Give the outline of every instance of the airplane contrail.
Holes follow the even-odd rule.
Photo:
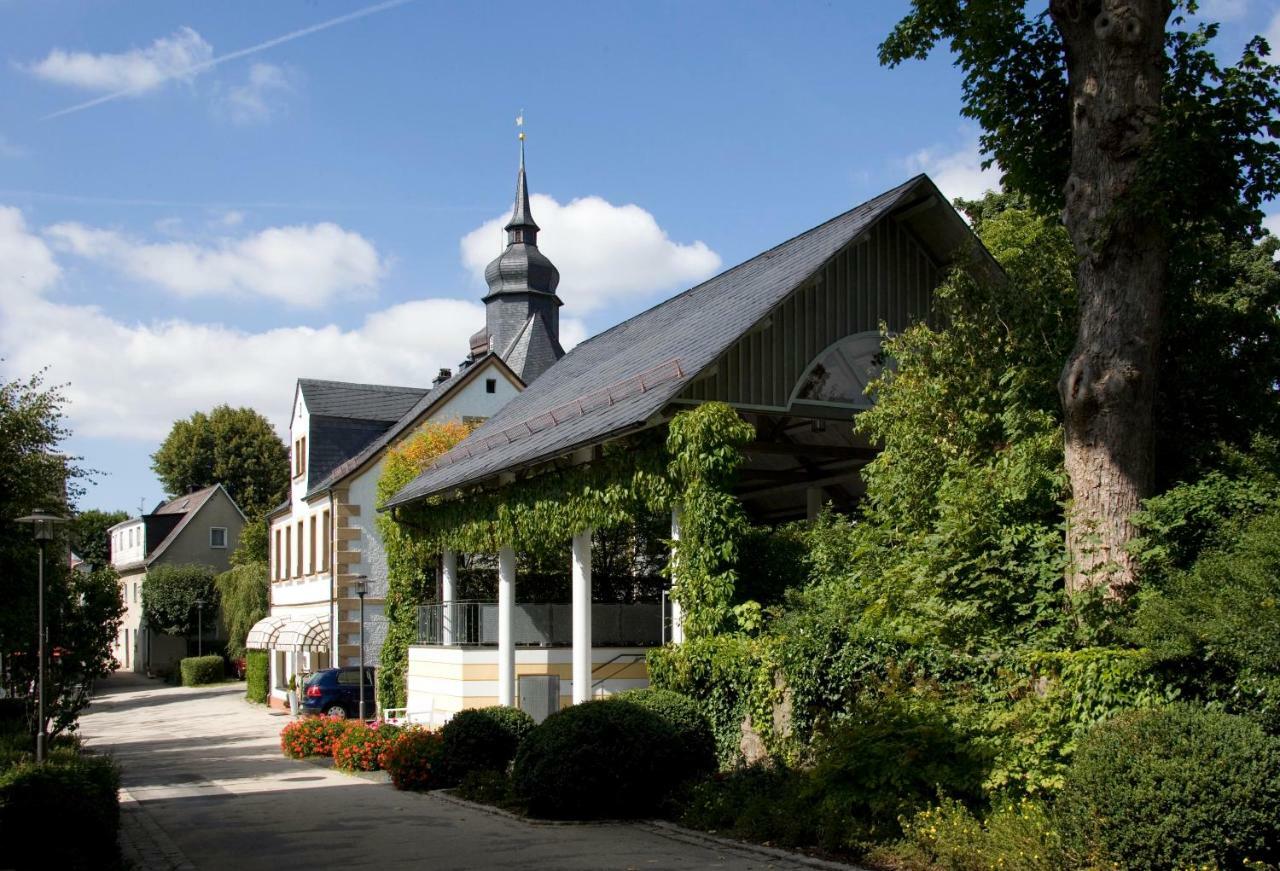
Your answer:
[[[224,63],[251,55],[290,41],[364,17],[382,12],[409,3],[414,0],[388,0],[268,40],[249,47],[228,53],[174,72],[163,79],[165,81],[205,71]],[[45,121],[70,114],[146,90],[155,86],[154,82],[144,87],[131,87],[107,94],[82,103],[59,110],[41,117],[39,121]]]

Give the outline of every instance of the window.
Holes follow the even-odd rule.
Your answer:
[[[273,576],[276,580],[283,578],[284,561],[282,547],[282,532],[278,527],[275,531],[275,549],[274,572]]]
[[[330,542],[332,537],[331,528],[330,511],[324,510],[322,517],[322,531],[323,535],[322,546],[322,571],[329,571],[330,567]]]
[[[309,520],[309,533],[308,546],[309,555],[308,562],[309,574],[315,574],[317,570],[316,559],[316,547],[317,519],[315,515],[312,515]]]
[[[495,378],[487,378],[485,382],[485,387],[486,393],[491,394],[496,393],[496,386],[497,382]]]
[[[223,527],[210,527],[210,547],[225,549],[227,546],[227,528]]]
[[[295,441],[294,446],[294,477],[302,476],[306,470],[306,455],[307,439],[305,435]]]
[[[792,403],[806,403],[851,405],[857,408],[869,408],[872,402],[865,392],[866,386],[880,376],[885,367],[894,368],[894,362],[886,358],[882,348],[885,338],[878,332],[864,332],[843,338],[827,348],[811,363],[793,391]]]
[[[285,558],[282,565],[282,578],[288,578],[292,552],[291,532],[292,530],[291,526],[286,525],[284,529],[285,537]]]
[[[303,521],[299,520],[297,523],[297,543],[296,566],[296,577],[303,577],[304,557],[303,539],[304,527]]]

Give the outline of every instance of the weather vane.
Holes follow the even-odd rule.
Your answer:
[[[519,129],[518,138],[522,143],[525,139],[525,134],[523,130],[524,120],[523,110],[522,108],[516,118],[516,125]]]

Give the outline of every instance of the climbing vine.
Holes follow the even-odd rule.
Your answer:
[[[672,596],[682,607],[685,636],[690,639],[714,635],[725,626],[737,580],[737,566],[741,541],[750,526],[740,501],[732,494],[732,486],[742,459],[741,448],[754,437],[754,429],[726,404],[710,403],[676,416],[670,424],[667,441],[670,476],[680,484],[680,536],[674,567]]]
[[[377,691],[383,707],[404,707],[406,700],[407,648],[417,640],[417,606],[433,598],[436,554],[427,544],[416,539],[384,512],[378,516],[376,522],[386,553],[388,569],[388,584],[385,603],[387,634],[381,651]],[[459,421],[429,423],[411,437],[387,452],[377,487],[378,500],[381,504],[433,463],[435,459],[462,440],[470,433],[471,427]]]

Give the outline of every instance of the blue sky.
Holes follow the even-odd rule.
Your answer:
[[[256,407],[279,426],[287,418],[294,380],[302,376],[426,385],[440,366],[456,365],[482,320],[480,268],[499,250],[499,227],[510,208],[517,158],[514,117],[524,109],[535,216],[543,228],[542,247],[561,269],[565,338],[577,341],[924,170],[950,195],[975,195],[995,179],[980,172],[975,130],[960,118],[960,78],[945,55],[889,71],[876,64],[876,47],[907,3],[443,3],[426,0],[379,4],[330,0],[201,3],[178,0],[0,0],[0,376],[12,379],[49,365],[49,381],[68,384],[71,450],[103,473],[81,506],[136,510],[162,497],[148,460],[173,420],[222,402]],[[1219,48],[1230,57],[1251,33],[1280,33],[1279,6],[1259,0],[1216,0],[1201,6],[1225,25]]]

